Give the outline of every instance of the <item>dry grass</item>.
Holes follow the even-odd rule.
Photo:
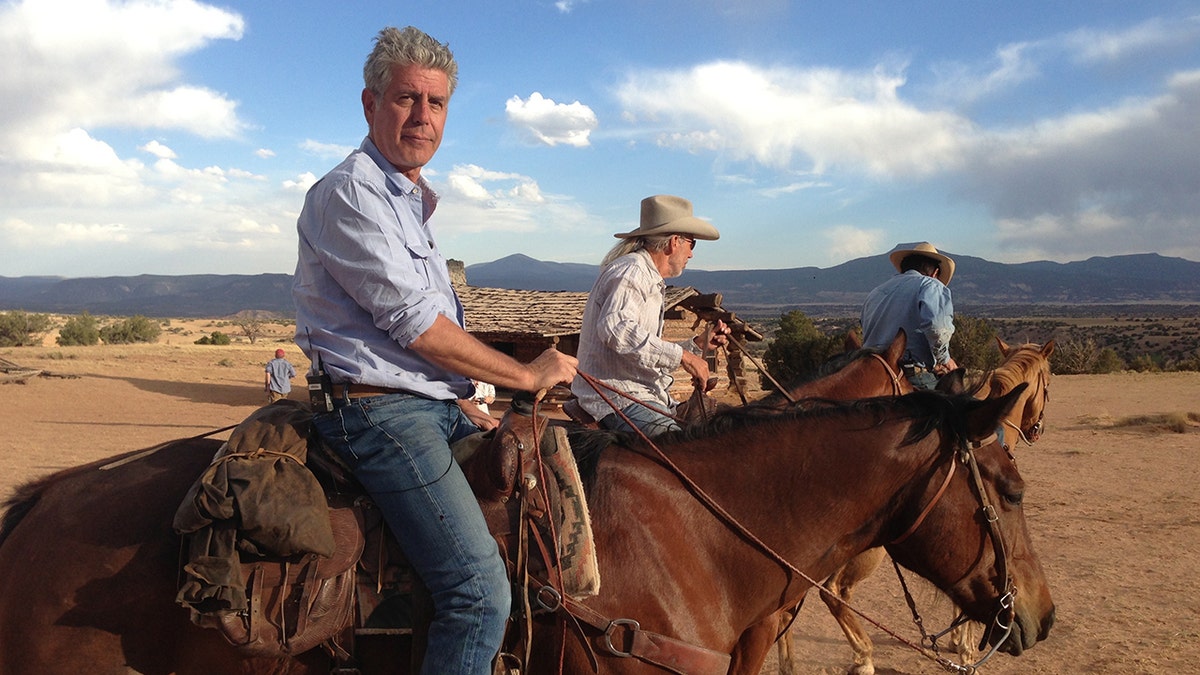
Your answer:
[[[1138,429],[1151,431],[1156,430],[1163,430],[1175,433],[1186,433],[1194,429],[1200,428],[1200,413],[1192,412],[1171,412],[1165,413],[1134,415],[1124,417],[1114,420],[1109,426],[1113,428]]]

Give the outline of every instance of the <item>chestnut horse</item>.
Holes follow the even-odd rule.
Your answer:
[[[1039,438],[1043,430],[1045,407],[1049,399],[1050,368],[1049,359],[1055,347],[1053,339],[1043,345],[1028,343],[1013,348],[997,337],[998,344],[1003,360],[1000,366],[988,373],[971,392],[975,397],[983,399],[1000,397],[1013,391],[1021,384],[1028,385],[1003,420],[1003,445],[1010,453],[1019,439],[1030,445]],[[851,675],[872,675],[875,671],[873,660],[873,642],[856,615],[848,608],[855,586],[873,574],[883,561],[884,549],[873,548],[855,557],[823,583],[822,598],[843,631],[853,651],[853,662],[847,673]],[[970,626],[964,626],[962,634],[952,635],[952,646],[964,661],[971,661],[973,650]],[[792,675],[790,634],[783,634],[779,643],[779,675]]]
[[[603,454],[589,499],[604,583],[598,596],[566,607],[579,622],[564,620],[564,608],[535,624],[533,673],[552,672],[561,659],[567,673],[592,672],[594,658],[601,673],[661,672],[639,659],[641,649],[682,643],[693,648],[692,672],[743,672],[738,661],[724,667],[704,654],[728,654],[737,647],[745,663],[763,662],[770,640],[751,649],[742,638],[784,608],[793,606],[816,579],[823,579],[862,550],[885,544],[898,562],[933,582],[974,618],[992,624],[1001,596],[1015,603],[1015,629],[1011,636],[990,635],[1008,653],[1018,654],[1046,636],[1053,619],[1053,607],[1041,568],[1031,547],[1020,504],[1023,487],[1015,465],[997,442],[995,430],[1019,391],[1007,398],[986,401],[921,392],[897,398],[881,398],[803,411],[740,409],[725,412],[707,426],[661,437],[661,453],[633,440]],[[946,480],[963,443],[977,443],[981,496],[966,471]],[[978,516],[981,499],[999,510],[992,534]],[[1008,597],[1000,579],[1010,579],[1020,592]]]

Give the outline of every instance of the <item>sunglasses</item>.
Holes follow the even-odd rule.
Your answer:
[[[694,237],[683,235],[677,235],[688,243],[691,250],[694,250],[696,244],[696,240]]]

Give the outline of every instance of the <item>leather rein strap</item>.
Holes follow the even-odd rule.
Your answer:
[[[565,612],[571,617],[591,627],[602,634],[604,651],[610,655],[622,658],[634,658],[679,675],[726,675],[732,659],[730,655],[688,643],[679,639],[642,629],[636,620],[625,618],[611,619],[570,596],[557,594],[547,585],[535,592],[534,599],[540,610],[548,612]],[[599,670],[593,655],[592,662],[594,670]],[[590,651],[592,646],[584,642]]]

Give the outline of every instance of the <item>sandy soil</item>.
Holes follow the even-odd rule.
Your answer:
[[[1200,647],[1200,486],[1200,426],[1193,420],[1176,432],[1158,424],[1117,425],[1129,416],[1200,412],[1200,373],[1124,374],[1054,377],[1046,436],[1033,447],[1020,449],[1020,465],[1028,486],[1025,509],[1058,605],[1058,622],[1049,639],[1019,658],[998,655],[982,669],[991,673],[1196,673]],[[283,328],[254,345],[198,346],[193,340],[214,330],[211,323],[179,324],[157,345],[66,348],[47,346],[0,350],[0,357],[54,374],[0,388],[0,499],[22,482],[45,473],[134,449],[235,424],[264,401],[262,365],[282,346],[299,371],[308,365]],[[849,649],[823,605],[813,596],[793,628],[798,673],[843,673],[849,662]],[[855,603],[882,623],[915,640],[916,635],[890,565],[862,585]],[[941,669],[873,628],[879,674],[940,673]],[[948,611],[926,589],[916,594],[928,627]],[[294,396],[302,396],[302,379],[296,379]],[[775,673],[774,656],[762,672]]]

